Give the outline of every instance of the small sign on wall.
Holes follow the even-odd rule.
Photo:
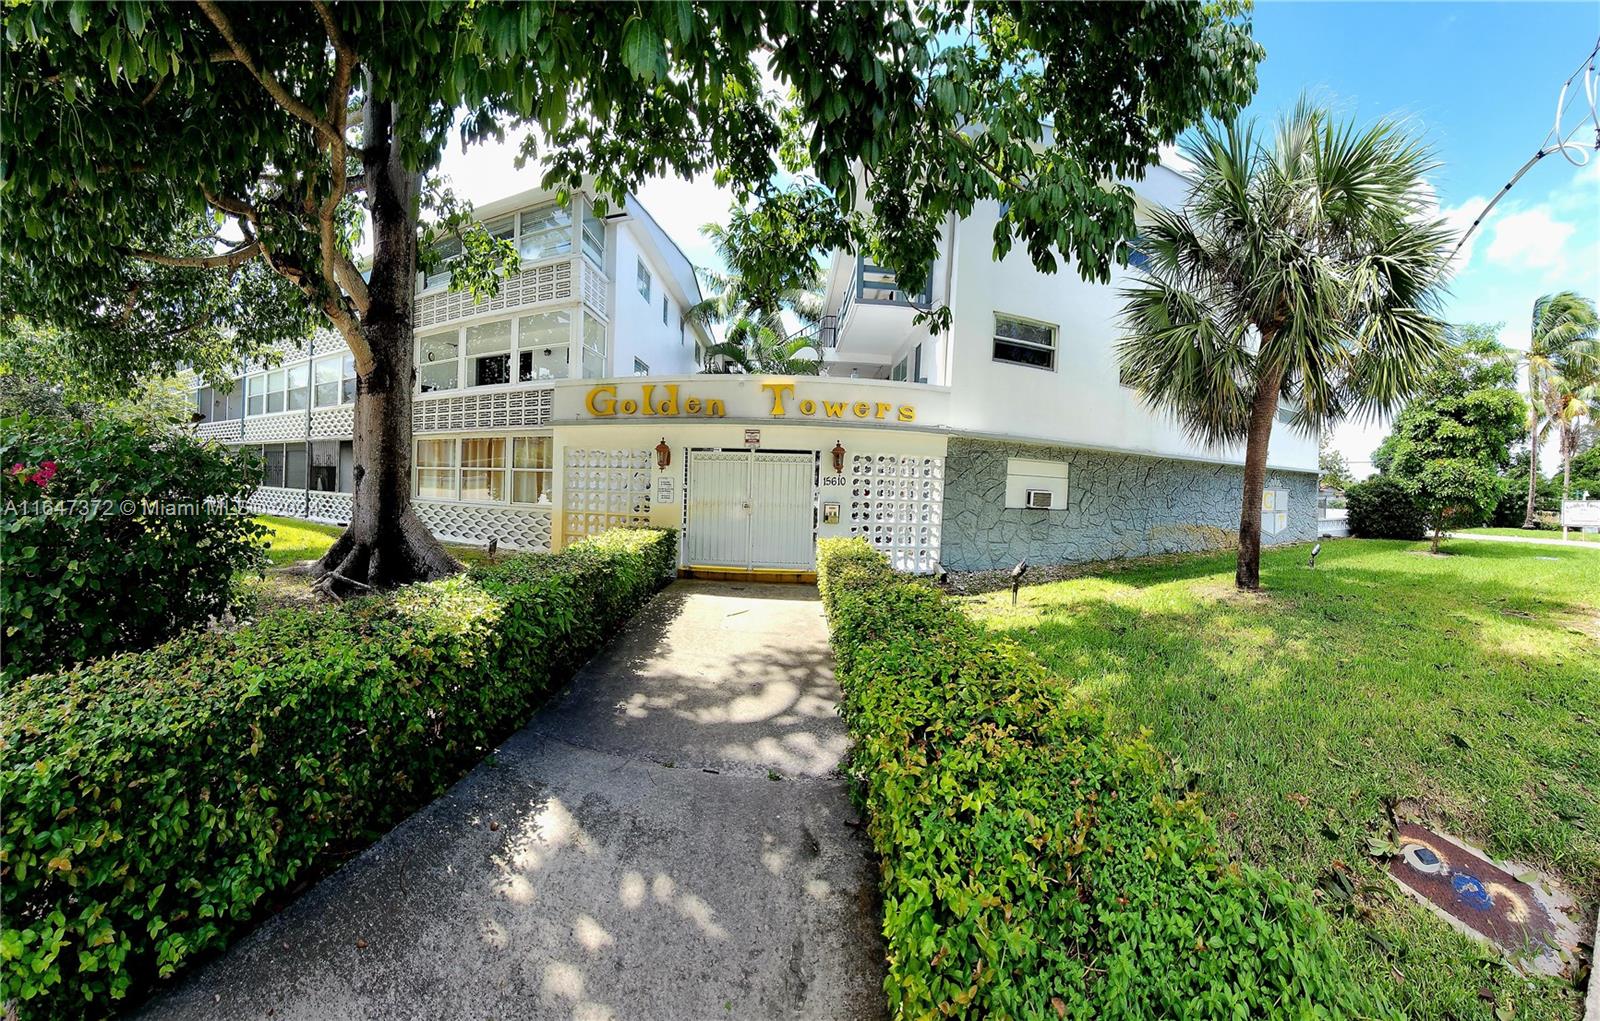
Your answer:
[[[822,505],[822,523],[828,525],[838,525],[840,518],[840,504],[835,502],[827,502]]]
[[[658,504],[675,504],[675,490],[672,476],[663,474],[657,478],[654,502]]]
[[[748,428],[744,430],[744,441],[746,446],[751,447],[756,447],[760,445],[761,439],[761,430],[758,428]]]

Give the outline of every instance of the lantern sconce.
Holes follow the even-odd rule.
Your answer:
[[[832,451],[833,466],[835,474],[842,473],[844,468],[844,459],[846,451],[841,442],[837,442]]]
[[[658,468],[664,470],[671,464],[671,448],[666,444],[664,436],[654,449],[657,457]]]

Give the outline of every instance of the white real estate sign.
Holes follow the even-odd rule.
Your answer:
[[[1562,502],[1562,523],[1565,528],[1600,528],[1600,500],[1568,500]]]

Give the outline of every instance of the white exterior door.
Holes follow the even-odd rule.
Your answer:
[[[689,452],[685,562],[690,566],[753,569],[809,570],[814,566],[814,506],[815,458],[812,454],[751,451],[698,450]]]

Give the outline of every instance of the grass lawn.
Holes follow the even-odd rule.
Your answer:
[[[255,519],[269,529],[264,543],[273,567],[287,566],[299,561],[320,558],[344,530],[343,526],[322,524],[289,518],[265,515],[260,515]],[[446,543],[446,548],[460,561],[469,565],[487,562],[486,551],[479,547]]]
[[[1444,557],[1428,555],[1426,542],[1326,541],[1316,569],[1307,569],[1305,546],[1264,553],[1261,595],[1234,592],[1232,553],[1111,571],[1025,588],[1015,609],[1007,592],[968,597],[967,610],[1027,644],[1123,729],[1148,728],[1218,821],[1232,852],[1312,885],[1342,869],[1361,892],[1354,905],[1329,898],[1338,936],[1354,966],[1410,1016],[1421,1018],[1577,1018],[1582,1006],[1567,983],[1525,981],[1431,915],[1393,894],[1367,849],[1368,834],[1386,826],[1388,804],[1408,798],[1438,823],[1499,855],[1539,866],[1563,878],[1583,902],[1590,927],[1600,890],[1600,550],[1447,540]]]
[[[1477,528],[1460,529],[1462,533],[1485,535],[1560,540],[1562,536],[1561,530],[1535,530],[1512,527],[1481,527]],[[1586,533],[1573,529],[1567,533],[1569,541],[1600,542],[1600,533]]]

